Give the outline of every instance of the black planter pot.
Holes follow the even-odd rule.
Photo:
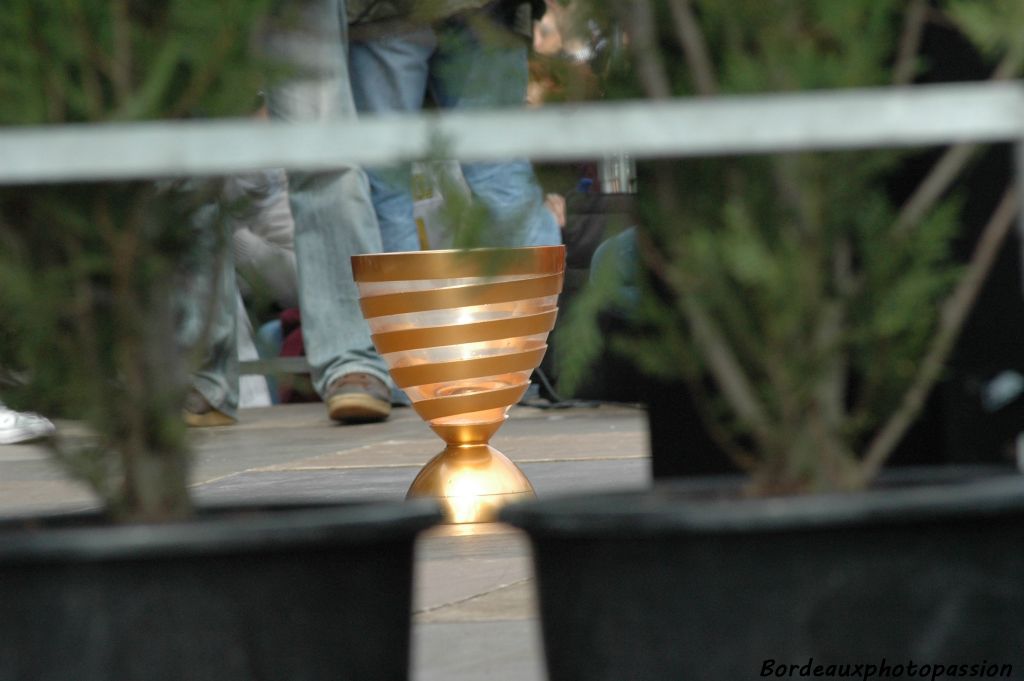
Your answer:
[[[842,678],[844,669],[851,678],[932,677],[936,665],[957,665],[953,678],[1024,678],[1024,477],[983,474],[972,472],[902,471],[882,489],[861,493],[763,499],[736,499],[737,480],[714,478],[657,487],[651,492],[544,501],[508,508],[502,518],[528,531],[533,544],[550,681],[701,680],[735,681],[765,677]]]
[[[417,533],[441,517],[433,505],[409,503],[319,507],[279,507],[208,511],[192,523],[126,526],[101,525],[95,517],[73,516],[0,524],[0,679],[7,681],[226,681],[401,680],[408,676],[413,545]]]

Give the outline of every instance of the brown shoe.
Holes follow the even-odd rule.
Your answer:
[[[187,427],[216,427],[232,425],[236,423],[236,419],[214,408],[198,390],[192,389],[187,396],[183,409],[183,418]]]
[[[331,383],[324,398],[331,419],[348,423],[360,423],[382,421],[388,417],[391,411],[390,390],[384,382],[372,375],[360,372],[354,372],[345,375]]]

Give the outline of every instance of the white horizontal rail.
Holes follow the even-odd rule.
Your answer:
[[[593,159],[609,153],[627,153],[639,158],[695,156],[864,147],[936,145],[966,141],[991,142],[1024,139],[1024,85],[1018,82],[939,85],[732,97],[553,106],[535,110],[466,111],[368,118],[328,123],[266,123],[246,120],[74,125],[0,128],[0,184],[210,175],[270,167],[321,170],[352,164],[369,165],[439,156],[469,161],[527,157],[537,160]]]

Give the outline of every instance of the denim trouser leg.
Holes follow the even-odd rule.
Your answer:
[[[196,348],[199,343],[205,341],[200,367],[192,373],[192,384],[215,409],[236,418],[239,400],[239,370],[236,343],[237,322],[236,305],[237,287],[227,225],[218,218],[218,207],[210,205],[200,210],[196,216],[195,251],[187,264],[188,284],[180,299],[182,317],[178,333],[178,343],[187,350]]]
[[[360,112],[418,111],[429,87],[440,107],[468,109],[523,105],[527,80],[527,56],[525,44],[484,45],[465,24],[450,22],[439,30],[426,29],[386,39],[352,44],[349,57],[355,103]],[[483,235],[485,243],[507,245],[552,245],[561,243],[561,235],[553,215],[543,206],[543,195],[528,161],[520,159],[506,162],[462,164],[463,173],[475,197],[488,208],[495,223]],[[414,250],[419,248],[407,171],[375,169],[370,172],[374,202],[380,222],[385,250]]]
[[[232,417],[236,417],[239,401],[239,370],[236,339],[237,327],[236,300],[237,292],[234,267],[230,257],[226,257],[220,272],[215,309],[210,330],[208,349],[203,364],[193,373],[192,384],[213,407]]]
[[[362,112],[420,111],[428,83],[430,58],[436,48],[436,38],[433,29],[425,29],[367,43],[356,43],[350,46],[349,61],[355,105]],[[393,167],[367,169],[372,191],[372,197],[380,227],[383,250],[388,252],[420,250],[418,231],[413,218],[413,199],[411,193],[411,168],[408,163]]]
[[[365,173],[354,165],[326,172],[289,172],[290,203],[295,225],[295,241],[303,335],[316,391],[323,397],[331,382],[345,373],[367,372],[390,384],[386,366],[373,347],[369,331],[358,304],[358,291],[353,279],[350,255],[381,251],[380,234]],[[279,53],[294,53],[307,72],[304,76],[270,91],[267,103],[273,118],[291,121],[317,121],[351,117],[356,114],[350,91],[345,53],[346,29],[344,0],[317,0],[303,4],[305,23],[276,43]]]
[[[507,162],[487,163],[461,163],[463,175],[473,194],[486,205],[495,224],[495,228],[484,233],[484,245],[503,246],[540,246],[561,244],[561,233],[554,215],[545,207],[543,194],[535,178],[531,164],[525,160],[515,160]]]
[[[524,106],[528,80],[528,53],[525,45],[513,39],[507,41],[483,43],[469,26],[452,21],[444,27],[432,65],[430,86],[434,97],[442,108],[473,109]],[[561,233],[554,216],[544,205],[544,197],[529,161],[523,158],[499,162],[461,163],[464,177],[472,192],[488,209],[494,221],[494,227],[484,235],[486,245],[519,246],[557,245],[561,243]]]

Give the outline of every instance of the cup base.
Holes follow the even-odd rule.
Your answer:
[[[500,509],[509,504],[536,498],[533,487],[521,470],[501,452],[487,444],[450,445],[424,466],[410,487],[406,498],[431,498],[439,503],[445,516],[445,521],[452,524],[490,522],[495,520]]]

